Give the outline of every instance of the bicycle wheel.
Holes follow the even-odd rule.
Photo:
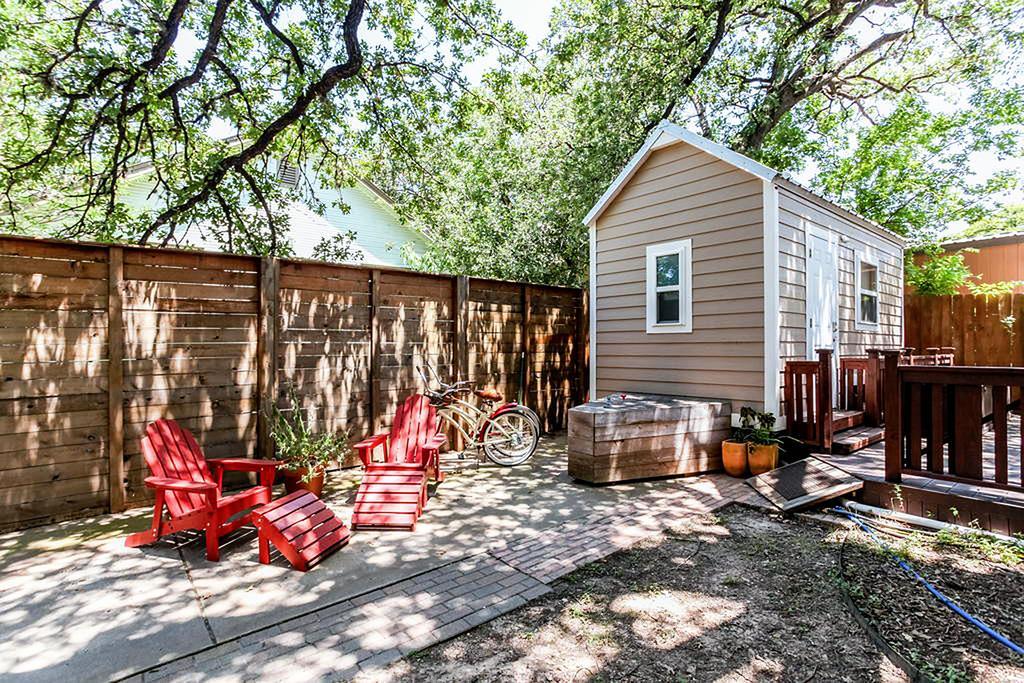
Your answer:
[[[488,421],[483,433],[483,449],[487,458],[496,464],[503,466],[513,466],[521,464],[530,458],[536,450],[540,437],[539,419],[527,408],[519,406],[508,410]]]

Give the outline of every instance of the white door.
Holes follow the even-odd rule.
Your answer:
[[[814,360],[817,356],[816,350],[820,348],[829,348],[833,350],[833,364],[838,356],[838,272],[837,241],[832,233],[815,229],[807,232],[807,258],[806,262],[807,296],[807,357]]]

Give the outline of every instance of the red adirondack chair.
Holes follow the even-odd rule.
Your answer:
[[[352,519],[353,528],[413,529],[427,501],[426,479],[429,472],[437,482],[444,478],[440,469],[438,452],[447,437],[438,433],[439,426],[436,410],[425,395],[413,395],[398,409],[390,432],[378,434],[354,445],[366,470],[356,495]],[[380,447],[383,452],[383,461],[373,461],[373,452]]]
[[[368,470],[420,470],[428,473],[438,482],[444,478],[439,465],[439,450],[446,440],[446,435],[438,433],[440,426],[435,407],[430,402],[429,398],[419,393],[408,398],[397,410],[390,432],[379,433],[354,445],[364,467]],[[383,461],[373,461],[374,450],[383,447]]]
[[[152,476],[145,478],[145,485],[156,492],[151,529],[129,535],[125,543],[130,548],[151,543],[165,535],[188,529],[205,531],[207,558],[212,561],[219,561],[219,538],[250,521],[250,512],[235,519],[229,519],[243,510],[269,502],[278,461],[243,458],[207,459],[192,434],[172,420],[160,419],[149,425],[142,441],[142,451]],[[223,472],[227,471],[259,472],[259,485],[228,495],[222,495]],[[165,505],[169,517],[164,516]]]

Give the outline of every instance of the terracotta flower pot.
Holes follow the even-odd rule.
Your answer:
[[[728,474],[734,477],[741,477],[746,474],[747,466],[747,443],[729,440],[722,441],[722,455],[723,467]]]
[[[281,469],[284,480],[285,489],[287,493],[292,493],[299,490],[305,490],[311,492],[318,497],[321,497],[325,479],[325,471],[321,470],[314,476],[307,481],[302,481],[308,472],[308,468],[296,468],[294,469]]]
[[[751,444],[747,456],[748,464],[752,475],[758,475],[775,469],[778,465],[779,448],[777,444],[765,445],[755,445]]]

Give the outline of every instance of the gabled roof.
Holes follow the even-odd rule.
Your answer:
[[[663,120],[648,136],[644,144],[626,165],[584,219],[584,225],[592,225],[619,193],[651,153],[659,148],[678,141],[687,143],[711,155],[764,180],[771,181],[780,174],[771,168],[709,139],[703,137],[667,120]]]
[[[663,119],[649,135],[643,145],[629,161],[583,220],[585,225],[593,226],[604,211],[612,202],[652,152],[662,147],[678,142],[683,142],[767,182],[798,190],[876,232],[880,233],[903,246],[904,240],[900,235],[825,198],[778,171],[716,142],[688,130],[679,125]]]

